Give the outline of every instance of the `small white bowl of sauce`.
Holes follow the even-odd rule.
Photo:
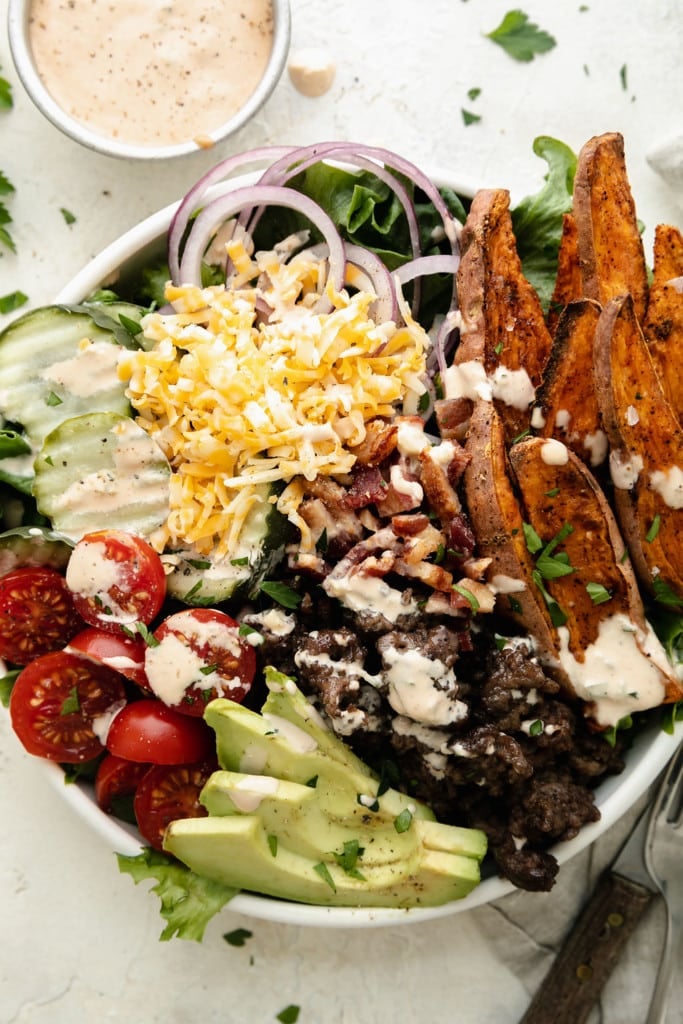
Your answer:
[[[289,0],[99,0],[82,4],[72,0],[9,0],[8,29],[12,57],[25,90],[39,110],[66,135],[91,149],[116,157],[143,159],[167,159],[209,148],[242,128],[270,96],[286,66],[291,33]]]

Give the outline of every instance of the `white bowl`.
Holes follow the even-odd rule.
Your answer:
[[[467,898],[436,907],[403,909],[326,907],[306,905],[249,894],[239,894],[230,903],[231,909],[249,916],[290,924],[343,928],[391,926],[416,923],[451,915],[488,903],[516,890],[510,882],[493,875],[485,878]],[[596,790],[596,801],[601,813],[600,820],[583,828],[575,839],[557,845],[552,851],[561,866],[592,843],[629,810],[658,776],[683,738],[683,722],[677,723],[673,734],[665,733],[654,720],[652,724],[640,732],[626,758],[626,767],[620,775],[608,777]],[[78,303],[99,287],[115,283],[122,269],[137,269],[153,254],[159,252],[176,205],[172,204],[149,217],[112,243],[90,262],[60,291],[55,301],[63,303]],[[135,830],[98,810],[90,786],[65,785],[61,768],[44,761],[47,778],[78,815],[90,825],[113,851],[133,855],[140,852],[142,843]],[[431,178],[439,184],[449,186],[464,195],[474,195],[473,184],[444,170],[426,168]],[[239,187],[254,180],[254,173],[234,178],[230,187]]]
[[[77,142],[93,150],[115,157],[150,160],[168,159],[194,153],[211,144],[221,142],[242,128],[264,104],[276,86],[284,70],[289,51],[291,32],[291,18],[289,0],[272,0],[273,18],[273,37],[271,53],[262,77],[255,89],[238,111],[206,134],[206,142],[201,145],[191,140],[174,144],[150,146],[120,141],[95,131],[65,111],[46,87],[38,71],[31,48],[29,34],[29,21],[31,0],[9,0],[8,13],[8,34],[11,53],[18,74],[26,91],[37,108],[62,132]],[[74,40],[74,60],[79,60],[77,40]]]

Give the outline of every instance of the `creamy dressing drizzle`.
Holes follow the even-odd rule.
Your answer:
[[[597,722],[604,726],[612,726],[631,713],[659,706],[665,695],[664,675],[671,671],[665,653],[650,625],[644,633],[624,614],[617,614],[601,620],[597,639],[584,650],[584,661],[578,661],[569,649],[569,633],[566,627],[559,627],[560,662],[569,677],[578,697],[594,705],[594,715]]]
[[[444,663],[437,659],[431,659],[415,649],[400,650],[389,646],[382,654],[388,688],[387,699],[392,708],[399,714],[426,725],[446,725],[463,719],[467,714],[467,705],[455,697],[459,686],[452,668],[447,669]]]
[[[124,142],[145,146],[166,145],[194,141],[201,147],[212,144],[209,136],[243,107],[264,74],[272,47],[273,21],[271,0],[110,0],[103,2],[76,2],[72,0],[32,0],[29,21],[29,39],[37,69],[48,91],[66,112],[98,134]]]
[[[454,364],[446,370],[443,379],[444,390],[447,398],[452,399],[461,398],[490,400],[497,399],[505,404],[518,409],[528,409],[535,397],[535,389],[525,369],[514,370],[499,365],[491,375],[487,375],[483,364],[475,359],[458,364]]]

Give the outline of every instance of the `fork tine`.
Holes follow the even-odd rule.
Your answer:
[[[645,850],[646,864],[663,897],[666,911],[665,935],[661,961],[648,1013],[646,1024],[662,1024],[666,1020],[673,971],[679,964],[683,942],[683,901],[681,897],[681,879],[677,848],[683,841],[683,836],[675,835],[683,820],[683,743],[672,758],[661,782],[651,814]]]

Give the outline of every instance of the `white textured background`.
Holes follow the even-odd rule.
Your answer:
[[[203,170],[228,153],[266,143],[303,143],[338,138],[387,146],[428,167],[446,167],[476,184],[509,188],[515,201],[539,188],[546,165],[531,152],[535,135],[555,135],[576,149],[592,135],[609,130],[623,131],[632,186],[648,244],[657,221],[683,222],[681,199],[648,166],[645,155],[652,146],[683,130],[679,116],[683,106],[683,3],[679,0],[627,4],[620,0],[527,0],[523,10],[557,40],[557,48],[528,64],[517,63],[484,37],[515,4],[498,0],[349,0],[331,5],[318,0],[292,0],[292,47],[326,46],[338,65],[333,89],[317,100],[296,94],[286,75],[254,122],[226,145],[163,167],[112,160],[83,150],[57,132],[26,100],[9,57],[4,22],[7,0],[0,0],[0,73],[14,82],[15,110],[0,116],[0,167],[17,188],[10,205],[18,254],[0,253],[0,296],[20,287],[35,306],[48,301],[91,256],[141,218],[180,196]],[[515,894],[492,906],[417,926],[359,932],[293,928],[239,917],[227,909],[209,928],[204,944],[156,941],[162,925],[155,900],[118,873],[112,854],[48,787],[35,762],[20,750],[0,712],[0,1024],[187,1024],[266,1024],[290,1002],[301,1006],[300,1024],[378,1024],[385,1021],[509,1024],[518,1020],[586,892],[588,882],[618,844],[626,822],[612,829],[596,848],[568,865],[552,895]],[[659,947],[661,917],[653,909],[612,978],[590,1024],[642,1024]],[[231,948],[220,936],[240,924],[254,932],[244,948]],[[480,123],[464,127],[462,107],[482,116]],[[67,227],[59,208],[69,209],[78,219]],[[473,102],[466,93],[476,86],[483,91]]]

